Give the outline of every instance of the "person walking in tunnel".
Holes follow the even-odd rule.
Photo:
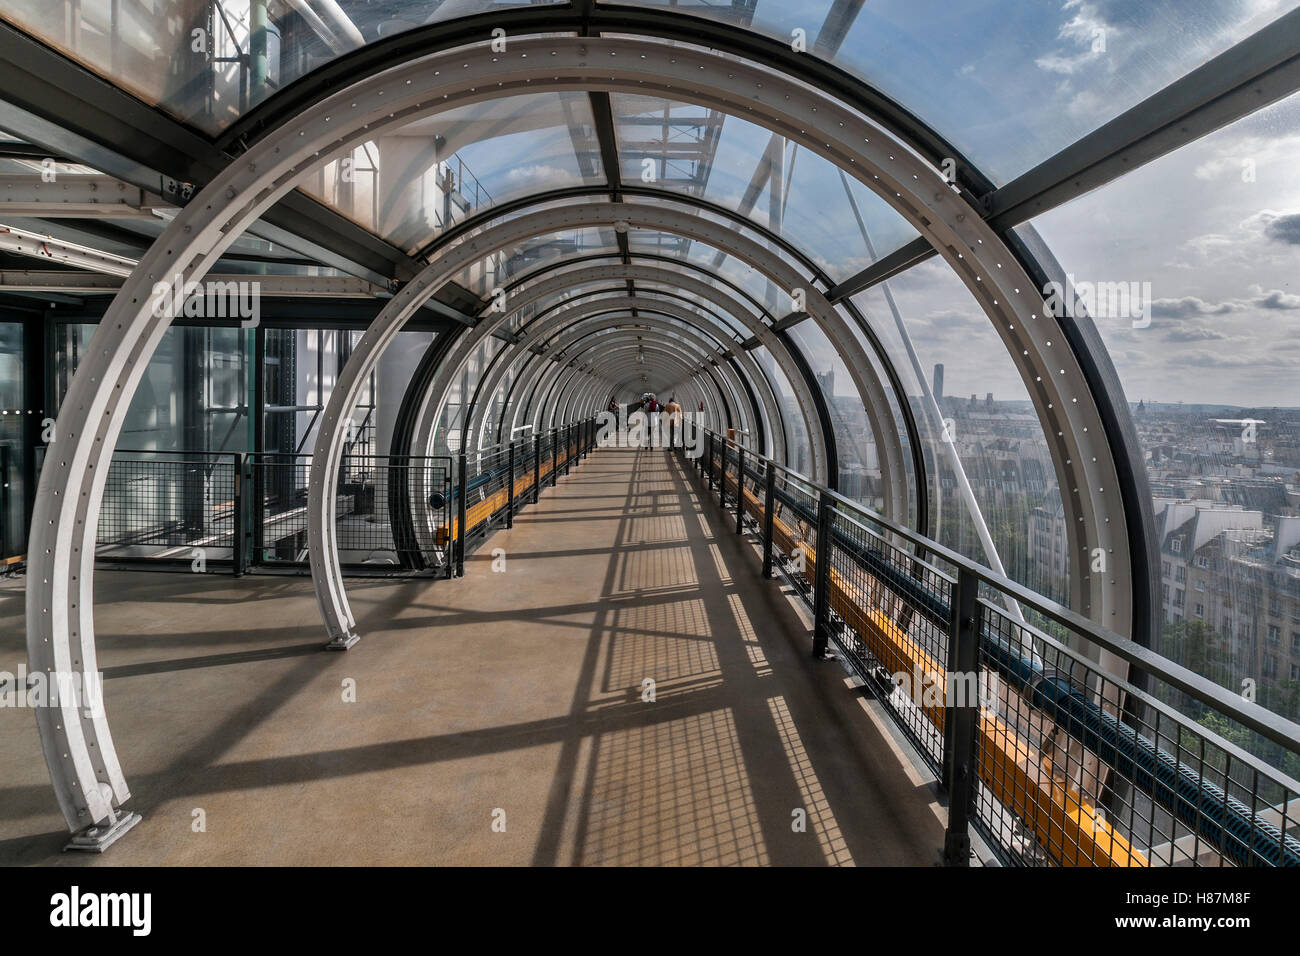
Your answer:
[[[679,438],[682,418],[682,409],[674,394],[664,408],[668,423],[669,433],[668,447],[675,447]]]

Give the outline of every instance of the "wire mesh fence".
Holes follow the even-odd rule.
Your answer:
[[[438,532],[448,524],[451,467],[449,459],[406,456],[344,455],[333,495],[334,530],[342,566],[353,571],[410,573],[443,569],[447,560],[446,534]],[[253,484],[253,553],[255,565],[305,568],[308,563],[308,487],[312,460],[310,455],[266,453],[250,456]]]
[[[178,454],[166,452],[119,450],[110,465],[100,509],[96,543],[96,558],[117,561],[231,562],[235,553],[239,518],[239,489],[241,457],[234,454]]]
[[[708,432],[705,455],[698,466],[708,494],[730,513],[738,494],[765,551],[764,569],[776,568],[814,612],[814,649],[831,644],[877,699],[948,793],[950,818],[944,857],[951,864],[967,863],[971,829],[1003,863],[1026,866],[1300,866],[1300,783],[1228,739],[1248,732],[1265,735],[1289,754],[1300,755],[1300,728],[1107,630],[739,445]],[[1168,684],[1194,705],[1185,713],[1168,705],[1156,685]],[[1126,678],[1101,667],[1101,651],[1133,666]]]

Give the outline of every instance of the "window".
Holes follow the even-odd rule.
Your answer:
[[[1198,618],[1204,618],[1204,605],[1199,603],[1195,605],[1195,616]]]
[[[1209,565],[1208,558],[1204,555],[1198,555],[1196,558],[1196,566],[1200,568],[1207,568]]]
[[[1185,606],[1185,590],[1180,588],[1175,591],[1175,606],[1181,608]]]
[[[1264,655],[1263,667],[1264,676],[1270,678],[1276,678],[1277,674],[1277,657],[1273,655]]]
[[[1164,584],[1162,587],[1162,596],[1164,603],[1168,603],[1170,595],[1170,588],[1168,584]]]
[[[1293,664],[1290,665],[1290,681],[1300,681],[1300,664]]]
[[[1171,566],[1170,562],[1166,561],[1162,565],[1162,573],[1164,577],[1169,577],[1171,573]]]
[[[1280,643],[1280,627],[1273,625],[1269,625],[1267,629],[1267,640],[1270,645],[1276,645]]]
[[[1199,592],[1204,592],[1206,587],[1204,579],[1198,578],[1195,582],[1195,589]]]
[[[1175,569],[1175,580],[1180,583],[1186,581],[1186,567],[1181,565]]]
[[[1293,631],[1291,634],[1291,648],[1293,653],[1300,654],[1300,631]]]
[[[1171,548],[1172,552],[1179,555],[1182,551],[1182,538],[1178,537],[1172,539]]]

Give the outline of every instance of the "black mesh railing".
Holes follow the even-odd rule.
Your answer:
[[[208,563],[225,566],[235,562],[242,521],[240,494],[242,456],[235,454],[203,454],[118,450],[110,465],[100,509],[96,543],[96,559],[123,563],[141,561],[184,563],[203,571]]]
[[[814,611],[813,653],[822,657],[831,646],[879,700],[947,792],[949,820],[944,855],[950,865],[968,864],[972,829],[1002,862],[1015,865],[1200,866],[1300,866],[1300,783],[1225,738],[1224,733],[1262,735],[1290,754],[1300,754],[1300,727],[932,541],[709,431],[698,466],[703,484],[742,529],[755,529],[764,553],[764,574],[781,573]],[[1160,683],[1194,701],[1197,719],[1160,701]]]
[[[438,540],[438,529],[447,526],[451,467],[449,458],[401,456],[344,455],[334,495],[335,536],[341,565],[354,573],[399,573],[436,572],[447,567],[447,544]],[[250,456],[255,500],[260,494],[260,508],[254,505],[252,536],[255,565],[305,568],[308,563],[308,486],[312,460],[310,455],[267,453]]]
[[[118,451],[112,463],[101,510],[97,557],[118,563],[170,563],[201,571],[212,569],[308,571],[308,490],[311,455]],[[333,502],[336,541],[345,574],[364,575],[455,574],[463,565],[463,540],[483,538],[492,528],[509,525],[520,508],[537,500],[538,491],[572,469],[595,445],[597,422],[588,420],[457,458],[344,454]]]
[[[453,511],[450,527],[455,543],[455,573],[464,574],[464,557],[472,545],[482,540],[494,528],[512,526],[514,515],[524,506],[536,502],[542,488],[554,484],[594,447],[597,429],[595,420],[587,420],[505,444],[482,448],[457,456],[456,477],[451,493]]]

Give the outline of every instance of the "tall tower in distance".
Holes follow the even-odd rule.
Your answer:
[[[936,403],[941,402],[943,398],[944,374],[944,365],[941,363],[936,363],[934,367],[932,392]]]

